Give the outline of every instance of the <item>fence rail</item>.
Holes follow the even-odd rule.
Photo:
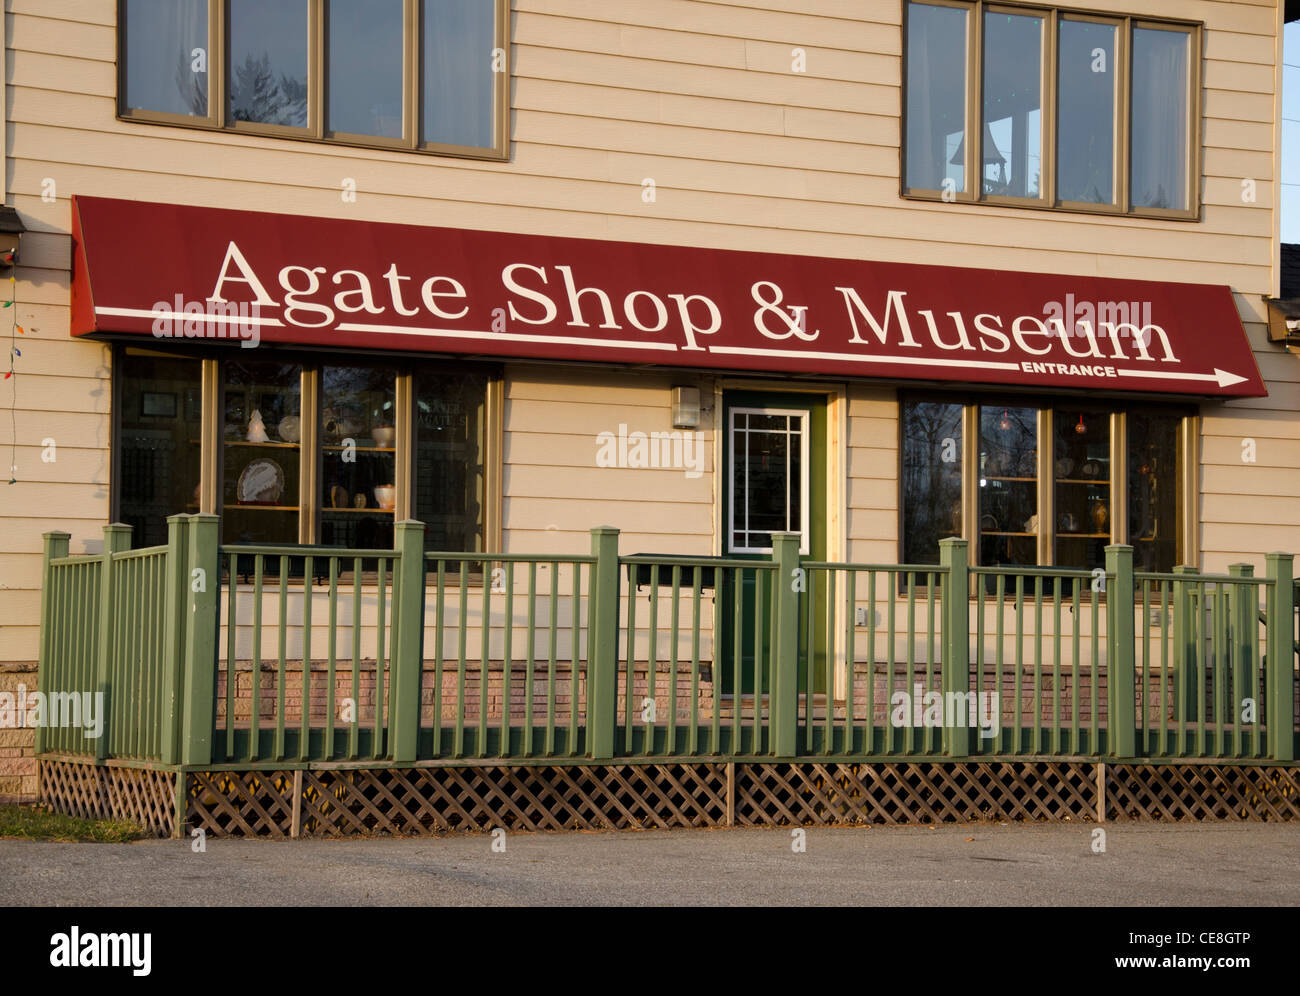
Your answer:
[[[1196,758],[1295,760],[1300,603],[1290,555],[1269,554],[1263,578],[1239,564],[1227,574],[1134,572],[1131,547],[1108,546],[1104,570],[970,566],[965,541],[943,539],[936,564],[861,564],[803,559],[793,535],[776,534],[771,557],[619,556],[617,529],[593,529],[590,555],[425,552],[422,523],[397,522],[393,549],[218,545],[216,516],[172,516],[167,546],[131,551],[127,526],[106,526],[103,555],[70,558],[65,533],[46,533],[39,681],[44,693],[102,693],[101,730],[51,725],[38,729],[38,752],[183,765],[409,764],[486,758],[536,763],[620,758],[987,758],[991,757]]]

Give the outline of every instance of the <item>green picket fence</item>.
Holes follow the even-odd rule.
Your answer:
[[[78,731],[42,730],[41,750],[184,764],[264,767],[312,762],[393,764],[488,759],[541,763],[584,758],[806,758],[1009,757],[1295,759],[1299,628],[1291,555],[1270,555],[1264,578],[1238,565],[1227,575],[1133,572],[1131,547],[1109,546],[1104,571],[970,566],[965,541],[943,540],[938,564],[858,564],[804,559],[792,535],[776,535],[770,558],[619,555],[617,529],[593,529],[590,555],[424,552],[422,523],[398,522],[393,549],[218,545],[216,516],[172,516],[167,547],[129,552],[126,526],[107,527],[104,556],[68,558],[66,534],[47,534],[40,680],[44,689],[103,691],[108,735],[91,744]]]

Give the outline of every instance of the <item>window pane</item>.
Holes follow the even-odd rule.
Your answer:
[[[198,512],[198,491],[200,479],[201,362],[194,359],[177,359],[140,355],[124,350],[119,357],[120,384],[118,421],[120,444],[118,489],[119,520],[133,527],[132,545],[137,548],[167,543],[167,515]]]
[[[984,194],[1020,197],[1039,197],[1041,160],[1041,92],[1043,21],[1042,17],[990,12],[985,15],[984,52],[984,89],[982,171]]]
[[[1090,22],[1061,20],[1059,33],[1057,194],[1061,201],[1111,204],[1115,202],[1114,172],[1117,26]]]
[[[302,127],[307,124],[308,0],[229,0],[229,66],[230,116],[234,120]]]
[[[330,131],[401,139],[403,132],[403,0],[374,0],[363,5],[336,3],[329,5],[329,52],[328,63],[329,95],[328,126]]]
[[[944,189],[944,179],[950,181],[948,189],[955,193],[966,190],[964,170],[964,146],[966,94],[967,10],[909,2],[907,28],[907,187],[916,189],[935,190]]]
[[[223,543],[297,543],[299,538],[300,396],[301,366],[270,361],[228,361],[223,364],[225,381],[223,439]]]
[[[126,62],[124,103],[127,107],[202,117],[208,115],[208,76],[207,72],[208,22],[207,0],[127,0],[124,11],[125,58]]]
[[[495,12],[496,4],[487,0],[423,0],[422,73],[422,141],[485,148],[493,146]]]
[[[488,498],[486,490],[486,395],[488,375],[471,372],[448,374],[428,369],[416,373],[415,517],[426,524],[425,549],[431,551],[480,551],[484,549],[484,509]]]
[[[903,422],[902,487],[903,511],[903,560],[907,563],[939,563],[939,539],[962,535],[962,405],[922,402],[904,404],[902,411]]]
[[[1134,569],[1149,571],[1168,571],[1178,564],[1181,553],[1179,546],[1182,516],[1182,495],[1180,486],[1178,437],[1181,416],[1133,412],[1127,418],[1129,507],[1128,512],[1129,541],[1134,548]]]
[[[1131,198],[1134,207],[1185,209],[1188,205],[1187,193],[1189,70],[1190,32],[1135,28],[1133,32]]]
[[[1039,531],[1037,500],[1037,409],[981,407],[980,422],[979,552],[981,565],[1033,565],[1037,563],[1037,535]]]
[[[1110,541],[1111,523],[1111,486],[1109,414],[1090,410],[1059,409],[1054,412],[1054,485],[1056,521],[1055,558],[1056,566],[1089,570],[1105,566],[1105,547]]]
[[[396,431],[394,412],[396,373],[392,368],[326,366],[321,369],[320,435],[321,445],[321,541],[324,545],[371,549],[392,547],[395,497]]]
[[[733,465],[730,501],[732,521],[731,546],[739,550],[769,550],[772,532],[802,532],[802,491],[805,481],[804,418],[796,415],[733,412],[731,447]]]

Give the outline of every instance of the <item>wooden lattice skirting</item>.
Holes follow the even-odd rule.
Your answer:
[[[88,761],[60,760],[42,760],[38,763],[39,799],[57,812],[90,819],[119,819],[131,821],[159,837],[174,836],[176,829],[176,772],[108,764],[98,765]]]
[[[201,829],[211,836],[295,837],[382,834],[420,835],[501,828],[526,831],[741,826],[809,826],[1050,821],[1207,820],[1300,821],[1300,767],[1190,763],[1166,764],[1033,760],[934,762],[631,763],[531,766],[490,765],[407,768],[329,768],[185,773],[184,800],[176,800],[174,773],[42,760],[43,798],[59,810],[78,815],[135,819],[160,834]],[[184,826],[174,827],[175,805],[184,805]]]

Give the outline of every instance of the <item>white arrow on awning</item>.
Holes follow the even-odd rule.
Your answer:
[[[1221,387],[1230,386],[1247,381],[1245,377],[1239,376],[1215,367],[1213,374],[1203,374],[1127,369],[1117,369],[1116,373],[1121,376],[1137,377],[1159,379],[1205,381],[1215,382]]]
[[[883,356],[833,352],[819,352],[800,350],[794,352],[783,350],[752,347],[735,347],[711,345],[707,348],[714,354],[772,356],[782,358],[792,357],[870,363],[922,366],[934,366],[1010,370],[1020,370],[1020,364],[1016,362],[985,361],[961,359]]]

